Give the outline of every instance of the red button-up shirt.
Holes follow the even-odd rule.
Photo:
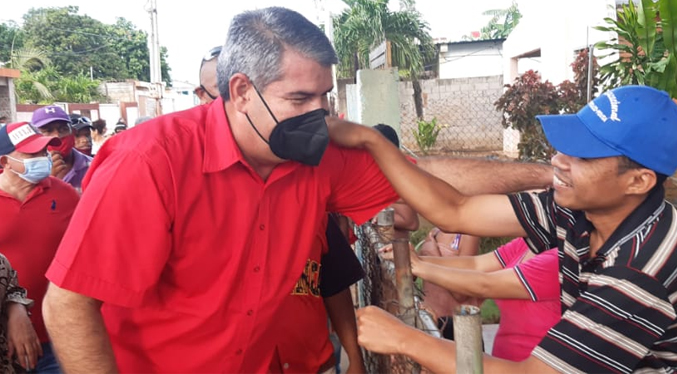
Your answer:
[[[98,153],[84,182],[85,191],[47,277],[58,286],[104,301],[103,313],[120,370],[126,372],[265,372],[271,360],[277,338],[267,335],[278,307],[289,294],[313,249],[313,242],[327,211],[341,212],[361,223],[398,198],[369,155],[363,151],[343,149],[330,144],[320,165],[312,168],[292,161],[278,165],[266,181],[262,180],[245,161],[233,138],[221,98],[210,105],[164,116],[109,139]]]
[[[45,274],[55,254],[77,204],[79,197],[77,192],[68,184],[54,177],[49,177],[36,185],[23,202],[0,190],[0,252],[5,255],[18,275],[19,285],[27,289],[28,297],[36,302],[31,310],[31,320],[41,342],[48,342],[49,338],[42,317],[42,300],[46,292],[48,283]]]

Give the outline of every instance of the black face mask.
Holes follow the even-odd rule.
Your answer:
[[[268,144],[272,152],[278,157],[282,159],[296,161],[309,166],[318,166],[329,143],[329,136],[325,116],[329,113],[324,109],[320,108],[295,117],[289,118],[281,122],[278,121],[259,92],[255,87],[257,93],[268,111],[277,124],[271,133],[269,140],[265,139],[254,125],[248,115],[246,116],[250,124],[262,140]]]

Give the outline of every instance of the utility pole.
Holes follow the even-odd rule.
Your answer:
[[[158,28],[157,5],[157,0],[148,0],[149,7],[146,9],[150,15],[151,25],[151,36],[149,41],[150,67],[150,83],[158,83],[162,82],[160,52],[160,48]]]

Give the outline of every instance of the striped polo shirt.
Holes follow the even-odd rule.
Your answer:
[[[552,328],[533,352],[535,356],[560,372],[572,373],[643,372],[672,372],[677,365],[677,324],[675,308],[677,301],[677,224],[675,207],[664,200],[664,190],[660,188],[652,192],[622,223],[598,251],[595,257],[591,259],[589,245],[590,233],[594,228],[582,211],[573,211],[554,204],[553,192],[511,194],[510,199],[516,214],[527,234],[527,244],[538,253],[556,246],[559,250],[562,320]]]

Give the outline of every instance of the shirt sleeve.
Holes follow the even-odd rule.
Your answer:
[[[649,352],[651,347],[665,332],[675,319],[676,315],[668,297],[668,292],[659,281],[635,269],[617,266],[607,268],[593,274],[590,278],[587,289],[583,291],[571,308],[566,311],[558,324],[551,328],[540,344],[532,351],[535,356],[560,372],[575,373],[595,373],[600,372],[629,373],[634,371],[637,365]]]
[[[335,165],[341,168],[334,176],[332,183],[332,192],[327,211],[340,213],[350,217],[357,225],[361,225],[381,210],[400,199],[369,153],[363,150],[347,149],[341,148],[342,165]]]
[[[531,249],[537,253],[545,251],[552,248],[557,247],[557,240],[555,222],[555,216],[556,208],[553,196],[554,191],[550,190],[539,193],[531,193],[527,192],[510,195],[509,198],[519,222],[527,233],[526,242]]]
[[[363,278],[364,274],[361,264],[338,226],[331,216],[328,221],[326,233],[328,247],[328,251],[321,259],[321,273],[320,290],[322,297],[326,298],[337,294]]]
[[[158,173],[168,173],[168,165],[152,165],[146,157],[133,151],[120,150],[103,154],[94,163],[88,174],[87,185],[53,261],[45,276],[57,286],[106,302],[131,308],[141,304],[145,296],[157,282],[170,254],[172,220],[167,201],[172,201],[168,189],[161,185],[157,180],[172,180],[167,175],[157,178]]]
[[[559,300],[560,296],[559,271],[559,265],[557,249],[551,249],[541,253],[522,263],[516,265],[514,269],[519,278],[529,293],[532,301],[548,301]]]
[[[528,247],[525,242],[523,238],[516,238],[495,250],[494,253],[503,268],[509,267],[513,265],[517,260],[523,256]]]

